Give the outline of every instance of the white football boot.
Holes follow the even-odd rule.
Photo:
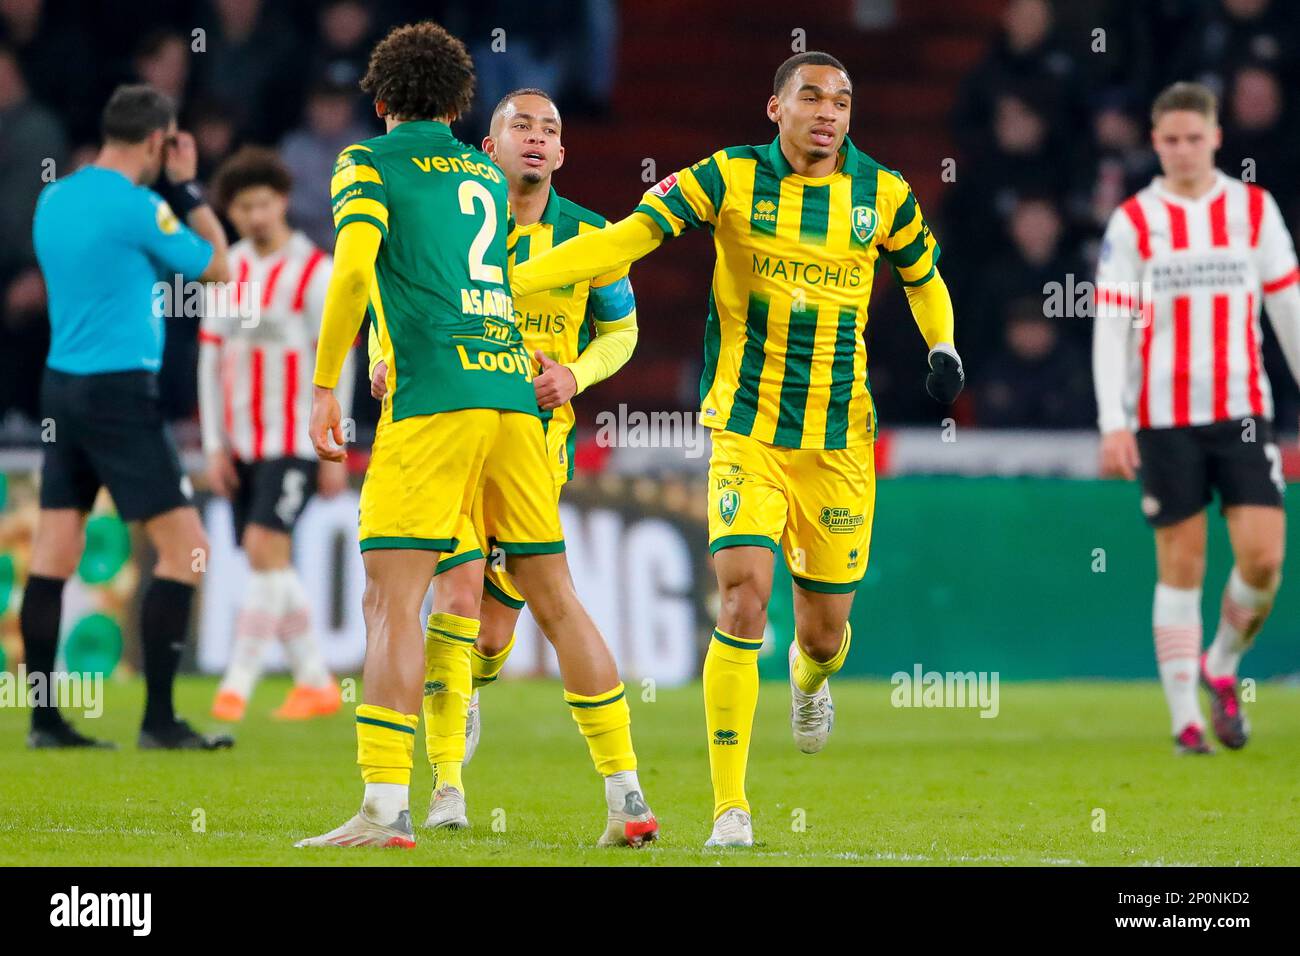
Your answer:
[[[791,697],[791,725],[795,742],[800,751],[809,754],[818,753],[825,745],[834,725],[834,708],[829,688],[829,680],[825,681],[819,689],[811,694],[806,694],[797,686],[794,678],[795,664],[798,653],[797,643],[792,641],[789,652],[789,662]]]
[[[428,816],[425,822],[425,828],[438,829],[461,830],[470,826],[466,813],[466,802],[463,792],[454,786],[445,785],[436,789],[431,799]]]
[[[466,720],[466,737],[464,757],[462,766],[468,766],[478,746],[481,734],[479,693],[476,688],[472,694],[468,704]]]
[[[657,839],[659,831],[658,823],[643,797],[635,771],[621,771],[605,777],[606,796],[608,810],[607,827],[597,843],[598,847],[625,846],[638,848]]]
[[[749,813],[739,808],[733,808],[726,811],[714,821],[711,835],[705,844],[706,848],[753,847],[752,819]]]
[[[363,810],[341,826],[322,835],[297,841],[294,846],[299,848],[327,846],[342,847],[384,847],[413,849],[416,845],[410,818],[409,810],[402,810],[391,824],[383,825],[365,816]]]

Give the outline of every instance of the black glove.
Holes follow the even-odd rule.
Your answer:
[[[930,370],[926,380],[926,389],[930,396],[940,403],[951,404],[962,390],[964,383],[964,372],[960,358],[952,346],[944,344],[931,349],[928,358]]]
[[[172,183],[163,172],[154,186],[154,190],[163,198],[182,222],[186,221],[188,214],[206,203],[201,187],[196,179],[181,183]]]

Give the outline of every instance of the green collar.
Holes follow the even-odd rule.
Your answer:
[[[794,173],[780,146],[780,139],[779,134],[768,147],[768,160],[778,178],[782,179]],[[852,176],[857,174],[859,163],[859,152],[850,139],[846,137],[839,153],[843,158],[838,171]]]
[[[559,223],[560,219],[560,198],[553,185],[549,191],[548,199],[539,221],[553,227]]]
[[[405,121],[393,129],[390,134],[402,132],[433,134],[440,134],[452,138],[452,133],[449,125],[440,121],[430,120]]]

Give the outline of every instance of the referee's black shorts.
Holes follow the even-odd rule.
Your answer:
[[[164,422],[159,399],[157,376],[144,370],[73,376],[47,367],[41,386],[41,403],[45,444],[40,495],[41,508],[89,511],[101,486],[107,486],[120,516],[127,521],[143,521],[192,502],[190,482],[181,469],[177,450]]]
[[[1139,476],[1142,488],[1142,510],[1149,524],[1156,528],[1175,524],[1204,510],[1218,492],[1221,510],[1236,505],[1282,506],[1285,488],[1279,450],[1274,440],[1271,422],[1262,418],[1220,421],[1207,425],[1139,430],[1136,435],[1140,461]]]

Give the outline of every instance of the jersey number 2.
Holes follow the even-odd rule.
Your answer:
[[[475,180],[465,180],[460,185],[458,191],[459,206],[462,214],[474,216],[476,202],[481,203],[484,213],[484,220],[470,246],[468,257],[469,276],[472,280],[498,284],[504,284],[503,270],[498,266],[485,264],[484,259],[496,234],[497,220],[496,207],[492,196],[485,186]]]

